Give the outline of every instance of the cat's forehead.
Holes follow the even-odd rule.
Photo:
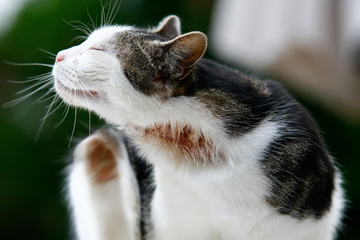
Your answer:
[[[99,42],[106,41],[110,39],[116,35],[122,32],[131,31],[133,28],[130,26],[123,26],[117,25],[119,26],[113,26],[103,27],[101,28],[96,30],[90,34],[87,40],[87,41],[94,42]]]
[[[124,26],[118,25],[114,26],[103,27],[94,31],[88,38],[85,44],[102,44],[107,45],[118,46],[124,44],[137,44],[154,41],[159,42],[165,41],[169,40],[163,37],[146,29],[137,28],[130,26]]]

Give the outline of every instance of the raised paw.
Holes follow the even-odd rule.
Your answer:
[[[86,139],[84,151],[86,151],[84,155],[87,162],[87,170],[89,174],[95,183],[104,183],[108,181],[117,177],[118,175],[117,167],[117,163],[116,159],[119,154],[120,148],[117,140],[110,132],[105,130],[102,130],[97,132],[93,135]]]

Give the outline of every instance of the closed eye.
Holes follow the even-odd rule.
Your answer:
[[[96,47],[92,47],[90,48],[89,49],[89,50],[102,51],[104,51],[104,49]]]

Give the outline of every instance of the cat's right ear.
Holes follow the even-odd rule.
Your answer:
[[[173,15],[170,15],[162,20],[159,24],[158,27],[152,32],[169,39],[173,39],[177,37],[181,34],[180,25],[180,20],[177,16]]]
[[[165,61],[168,65],[165,75],[160,69],[160,76],[162,77],[166,76],[170,79],[165,79],[165,80],[174,79],[183,79],[193,70],[197,63],[205,53],[207,46],[207,39],[206,35],[200,32],[190,32],[167,42],[161,44],[160,46],[164,49],[166,58]]]

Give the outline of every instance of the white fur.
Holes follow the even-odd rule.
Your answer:
[[[324,219],[317,221],[310,219],[300,221],[288,216],[281,216],[268,206],[264,200],[269,188],[269,184],[258,164],[266,147],[277,135],[279,126],[273,123],[265,122],[256,129],[235,141],[229,143],[227,147],[229,164],[218,169],[198,169],[197,173],[182,171],[178,168],[168,168],[162,165],[156,169],[157,188],[153,204],[155,232],[155,239],[171,239],[175,240],[186,239],[192,240],[203,239],[236,239],[259,240],[328,240],[333,239],[334,233],[339,217],[339,211],[342,207],[342,203],[335,202],[331,212]],[[338,184],[334,199],[341,199]]]
[[[137,143],[140,150],[155,166],[156,191],[152,203],[152,220],[154,227],[153,240],[215,240],[219,239],[270,240],[330,240],[334,238],[343,206],[341,190],[338,179],[331,211],[320,220],[308,219],[300,221],[288,216],[280,215],[268,206],[264,199],[269,190],[269,183],[259,165],[259,160],[263,158],[264,151],[270,142],[280,136],[278,130],[281,125],[266,120],[252,131],[236,139],[231,139],[225,134],[221,121],[217,119],[194,97],[181,97],[164,101],[155,97],[147,97],[134,89],[125,77],[115,56],[110,52],[88,50],[107,42],[112,35],[118,31],[128,30],[128,27],[116,26],[103,28],[94,32],[83,44],[59,53],[64,59],[55,65],[54,72],[56,82],[61,81],[67,88],[95,91],[99,94],[96,99],[72,94],[64,90],[56,83],[57,92],[67,103],[88,109],[95,112],[110,123],[120,127],[126,127],[130,135],[132,134],[131,123],[145,128],[154,124],[185,123],[200,131],[213,142],[215,146],[223,151],[223,162],[210,167],[196,167],[184,164],[176,165],[170,160],[173,156],[168,152],[153,148],[151,144]],[[84,167],[86,163],[82,156],[81,144],[75,154],[77,159],[72,168],[69,180],[70,200],[73,207],[76,230],[80,239],[134,239],[136,235],[138,211],[133,205],[140,201],[132,188],[133,174],[125,156],[119,156],[119,181],[114,180],[103,185],[95,186],[89,182]],[[111,236],[106,235],[107,228],[112,230]]]
[[[118,177],[104,183],[95,183],[87,170],[87,160],[85,156],[87,143],[99,136],[93,135],[78,145],[74,153],[74,162],[70,168],[68,183],[69,195],[69,199],[72,210],[73,220],[76,231],[76,235],[79,240],[123,240],[121,239],[135,240],[139,239],[139,228],[138,224],[139,208],[139,195],[135,177],[131,168],[125,147],[122,143],[120,146],[120,154],[117,155]]]

